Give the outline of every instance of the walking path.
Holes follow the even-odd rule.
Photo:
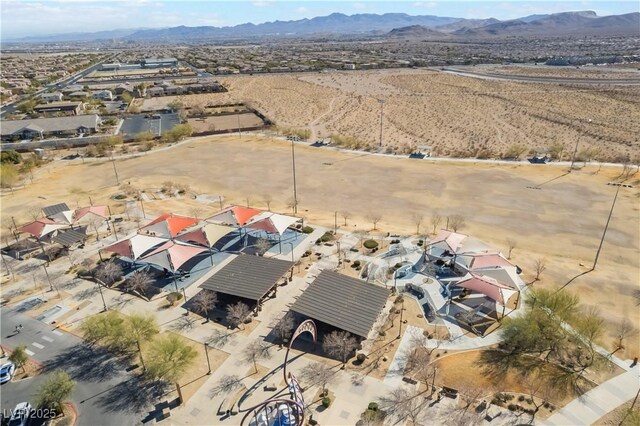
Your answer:
[[[640,384],[640,370],[637,366],[603,383],[580,397],[575,399],[549,418],[538,424],[547,425],[577,425],[581,424],[586,425],[595,423],[600,418],[634,397],[638,391]]]

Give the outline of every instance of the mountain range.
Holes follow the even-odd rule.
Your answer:
[[[244,39],[260,37],[297,37],[347,35],[369,35],[373,36],[450,38],[467,37],[485,37],[547,35],[555,36],[564,35],[640,35],[640,12],[600,17],[593,11],[578,11],[552,14],[531,15],[516,19],[501,21],[494,18],[484,19],[469,19],[428,15],[414,16],[402,13],[344,15],[339,13],[308,19],[266,22],[259,24],[248,23],[225,27],[203,26],[194,27],[182,26],[158,29],[127,29],[89,33],[79,33],[25,38],[11,41],[18,42],[56,42],[106,40],[113,39],[138,42],[151,41],[169,42],[174,41],[229,39]]]

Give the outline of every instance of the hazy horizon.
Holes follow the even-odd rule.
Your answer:
[[[35,1],[2,1],[0,13],[2,26],[1,35],[3,39],[17,39],[32,36],[52,36],[61,34],[141,28],[164,28],[178,26],[232,26],[250,22],[256,24],[277,20],[288,21],[340,13],[350,15],[364,13],[382,14],[387,13],[405,13],[411,15],[431,15],[461,18],[483,18],[512,19],[533,14],[542,14],[586,10],[593,10],[600,16],[638,12],[638,3],[634,1],[569,1],[561,2],[539,1],[501,1],[497,0],[469,1],[409,1],[403,2],[366,0],[354,2],[318,1],[190,1],[181,2],[164,0],[99,1],[67,0]],[[34,16],[38,17],[37,27],[34,29]],[[71,18],[75,16],[82,16],[82,21]]]

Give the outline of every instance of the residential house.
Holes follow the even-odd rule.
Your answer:
[[[34,112],[46,115],[57,115],[61,113],[67,115],[78,115],[82,111],[83,107],[83,102],[52,102],[47,104],[41,104],[34,107]]]
[[[85,99],[90,95],[86,92],[82,91],[78,91],[70,93],[67,96],[72,99]]]
[[[109,100],[109,101],[113,100],[113,93],[109,90],[100,90],[92,93],[92,98],[96,99],[105,100]]]
[[[44,93],[40,95],[40,97],[43,101],[48,103],[51,102],[58,102],[63,100],[63,94],[59,92],[54,92],[52,93]]]
[[[48,137],[70,137],[85,134],[95,133],[99,127],[99,116],[95,115],[86,115],[18,120],[11,120],[3,121],[1,129],[1,139],[4,141],[12,141],[28,139],[40,139]]]
[[[157,97],[164,96],[165,94],[164,88],[158,86],[154,86],[147,89],[147,94],[151,97]]]

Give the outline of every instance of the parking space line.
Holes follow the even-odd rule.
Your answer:
[[[27,355],[32,356],[36,355],[35,354],[35,353],[27,349],[25,349],[25,353],[26,351]]]
[[[36,342],[34,342],[31,344],[37,348],[42,349],[44,349],[45,346],[40,344]]]
[[[64,334],[61,331],[57,330],[53,330],[52,333],[57,335],[61,336]]]
[[[48,342],[52,342],[55,340],[47,336],[42,336],[42,339]]]

